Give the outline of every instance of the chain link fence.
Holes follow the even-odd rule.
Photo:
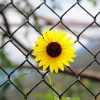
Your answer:
[[[44,85],[55,93],[59,99],[60,100],[62,100],[62,98],[67,92],[72,87],[78,83],[78,85],[79,85],[83,86],[84,90],[85,88],[87,92],[88,91],[89,94],[91,94],[93,100],[100,100],[100,98],[98,98],[100,94],[100,86],[99,88],[98,86],[99,90],[96,94],[89,88],[82,83],[81,78],[81,77],[90,78],[95,80],[99,82],[100,85],[100,80],[99,76],[95,77],[92,77],[96,75],[91,74],[93,76],[86,75],[90,73],[84,74],[84,72],[94,63],[98,64],[99,68],[100,66],[100,61],[97,59],[99,54],[100,54],[100,48],[99,50],[96,54],[92,53],[80,40],[80,38],[86,30],[87,30],[95,24],[96,26],[100,28],[100,24],[97,20],[97,18],[100,14],[100,11],[94,16],[87,11],[80,3],[80,0],[76,0],[76,2],[60,16],[48,5],[46,0],[40,2],[42,2],[36,8],[32,9],[31,9],[29,4],[28,4],[27,0],[26,1],[29,6],[27,6],[27,9],[30,9],[31,12],[29,14],[28,10],[27,13],[25,13],[20,9],[21,8],[16,6],[18,5],[14,3],[14,0],[12,0],[7,3],[6,1],[5,4],[1,3],[0,6],[0,15],[2,16],[2,20],[4,20],[4,24],[1,24],[0,29],[2,32],[1,34],[3,34],[1,43],[0,50],[4,49],[6,45],[10,43],[14,45],[13,46],[17,48],[19,52],[21,52],[22,56],[23,54],[25,58],[24,60],[21,64],[16,67],[9,73],[5,70],[5,68],[1,63],[0,68],[0,69],[7,77],[7,78],[1,85],[0,83],[0,88],[4,87],[6,83],[6,86],[10,84],[15,88],[16,88],[19,93],[23,96],[24,100],[29,100],[28,97],[31,93],[35,91],[39,86],[41,87],[42,82]],[[41,69],[38,68],[36,64],[32,63],[29,59],[30,58],[34,59],[35,58],[31,55],[32,51],[33,50],[30,50],[26,47],[14,36],[16,32],[20,30],[23,26],[27,25],[34,29],[37,33],[41,34],[41,29],[39,26],[40,22],[39,24],[37,21],[36,25],[33,25],[29,20],[31,15],[34,14],[35,21],[37,20],[37,16],[35,16],[35,12],[40,9],[41,9],[42,6],[46,6],[59,20],[49,29],[51,30],[55,28],[60,24],[73,34],[76,38],[75,43],[79,43],[93,58],[93,60],[87,65],[77,74],[71,67],[67,68],[68,69],[63,72],[59,72],[62,74],[67,75],[67,74],[71,75],[71,77],[75,76],[75,80],[67,87],[65,87],[63,92],[59,93],[49,82],[47,78],[47,74],[49,73],[49,70],[45,72],[42,72]],[[70,12],[75,6],[78,6],[91,17],[93,21],[85,28],[78,34],[77,34],[70,29],[68,25],[63,22],[63,20],[64,16]],[[25,69],[28,70],[28,68],[35,71],[39,74],[39,81],[26,93],[23,92],[20,85],[16,85],[12,79],[13,74],[15,74],[18,70],[22,69],[21,70]],[[5,12],[5,8],[7,10],[10,6],[14,7],[11,9],[15,9],[18,13],[20,13],[24,19],[24,23],[18,26],[17,29],[12,32],[11,29],[11,27],[9,23],[9,20],[7,20]],[[24,68],[23,66],[26,62],[32,68],[26,67]],[[48,24],[52,24],[52,22],[50,20],[46,23]],[[0,57],[1,61],[3,60],[2,56]],[[24,0],[21,1],[19,0],[19,2],[24,2]],[[26,77],[25,83],[26,82],[28,81]],[[7,40],[5,42],[5,38],[6,36]],[[43,98],[39,100],[44,100],[44,98]],[[26,26],[27,30],[29,29]],[[31,100],[35,100],[36,99],[31,99]],[[7,99],[3,99],[1,100],[5,100]],[[51,16],[48,16],[49,19],[50,19],[49,17]],[[47,20],[49,20],[48,19],[44,19]],[[93,43],[89,44],[92,45],[92,44]],[[19,82],[17,81],[16,81],[17,83]],[[22,100],[21,97],[20,100]],[[87,98],[84,99],[87,100]],[[21,71],[20,74],[22,73]],[[36,26],[37,24],[38,26]],[[76,27],[78,27],[77,25]],[[65,75],[64,77],[66,77]],[[44,91],[46,91],[45,89]],[[81,90],[80,92],[82,92]],[[34,98],[34,96],[32,97]],[[67,71],[68,70],[70,71]],[[17,78],[17,75],[16,76]],[[12,96],[13,98],[13,95]]]

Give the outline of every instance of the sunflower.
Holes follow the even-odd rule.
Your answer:
[[[35,46],[31,49],[33,50],[32,55],[36,56],[35,61],[39,61],[39,67],[43,67],[43,70],[45,70],[49,68],[50,69],[50,73],[51,72],[55,71],[57,74],[59,69],[63,71],[64,71],[64,65],[69,66],[70,66],[69,62],[73,62],[74,61],[73,58],[76,57],[75,53],[75,49],[73,47],[75,43],[71,42],[71,37],[67,37],[66,34],[66,32],[64,32],[61,30],[56,31],[54,30],[49,31],[49,30],[47,31],[42,33],[43,36],[39,36],[37,40],[38,41],[35,41],[36,46]]]

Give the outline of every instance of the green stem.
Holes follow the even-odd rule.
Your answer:
[[[51,77],[50,78],[49,74],[47,74],[48,79],[51,86],[53,86],[53,83]],[[54,100],[54,92],[52,90],[51,92],[53,99]]]

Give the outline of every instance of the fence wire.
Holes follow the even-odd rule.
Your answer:
[[[24,100],[28,100],[28,97],[31,93],[35,89],[42,83],[46,84],[57,96],[58,94],[59,99],[62,100],[63,95],[74,85],[78,82],[81,85],[94,97],[94,100],[99,100],[96,98],[100,95],[100,91],[96,94],[95,94],[80,81],[81,77],[81,75],[85,70],[95,62],[99,65],[100,65],[100,63],[97,59],[97,57],[100,53],[100,51],[94,55],[88,48],[81,43],[80,38],[80,37],[83,33],[84,32],[95,23],[99,28],[100,26],[100,24],[96,21],[97,17],[100,13],[100,10],[99,13],[94,16],[87,11],[80,3],[79,0],[78,0],[67,10],[61,15],[63,16],[59,16],[46,2],[48,1],[44,0],[37,8],[35,8],[30,14],[26,15],[15,5],[13,0],[12,0],[7,4],[6,5],[0,4],[0,14],[2,15],[5,22],[5,25],[6,29],[4,29],[1,25],[0,28],[4,33],[4,38],[5,36],[9,38],[10,39],[6,42],[1,44],[3,45],[0,48],[0,49],[4,48],[10,41],[25,57],[25,61],[24,61],[10,73],[7,72],[3,67],[4,66],[0,66],[0,69],[6,74],[8,78],[7,79],[4,83],[0,85],[0,89],[2,87],[8,82],[14,86],[24,97]],[[49,29],[52,30],[54,28],[60,23],[65,26],[65,28],[71,32],[77,39],[75,42],[75,43],[79,43],[85,50],[93,56],[94,60],[87,65],[78,75],[70,68],[68,69],[77,77],[75,81],[60,94],[45,80],[46,74],[50,73],[48,72],[50,71],[48,71],[44,73],[43,73],[29,61],[29,58],[30,56],[34,58],[31,54],[33,52],[31,51],[30,51],[26,48],[18,41],[16,39],[14,36],[15,32],[16,32],[20,29],[26,24],[27,24],[37,31],[40,35],[42,33],[33,25],[29,22],[29,17],[33,14],[39,9],[41,9],[41,5],[42,6],[44,5],[54,14],[59,18],[59,21]],[[21,92],[21,89],[14,84],[11,79],[11,75],[16,72],[19,68],[25,64],[26,61],[34,70],[36,70],[41,76],[41,80],[33,87],[32,88],[29,92],[25,94],[25,92],[24,94],[22,90]],[[87,13],[93,20],[93,22],[91,22],[82,32],[81,31],[79,35],[76,35],[68,26],[64,24],[63,19],[63,18],[66,14],[70,12],[70,10],[76,6],[77,5]],[[25,22],[21,25],[12,33],[10,30],[9,24],[4,13],[4,10],[9,6],[12,5],[14,8],[15,9],[21,14],[25,17]],[[25,52],[24,53],[22,49],[27,52],[27,55]]]

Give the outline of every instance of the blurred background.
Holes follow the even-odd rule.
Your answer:
[[[72,98],[79,97],[76,100],[100,100],[100,0],[45,0],[0,0],[0,100],[24,100],[24,94],[27,95],[27,100],[53,100],[49,98],[52,93],[50,88],[43,82],[39,85],[32,91],[29,91],[42,80],[42,76],[32,67],[35,66],[42,74],[46,73],[37,68],[38,63],[34,62],[34,57],[31,56],[31,50],[34,42],[41,33],[41,32],[49,29],[53,29],[57,30],[61,29],[67,32],[67,35],[72,37],[72,41],[76,43],[74,48],[77,50],[76,54],[77,56],[74,63],[71,63],[71,68],[65,68],[65,72],[61,72],[58,74],[52,74],[48,72],[46,76],[45,75],[45,80],[51,85],[49,81],[48,74],[52,81],[52,87],[60,94],[62,93],[72,84],[79,78],[80,82],[77,82],[73,85],[65,92],[63,96]],[[97,95],[96,99],[93,96]],[[43,95],[46,94],[47,96]]]

